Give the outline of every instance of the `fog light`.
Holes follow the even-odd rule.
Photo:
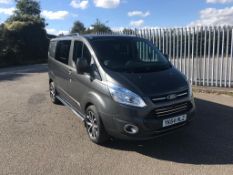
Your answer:
[[[131,124],[126,124],[124,127],[124,131],[129,134],[137,134],[139,130],[140,129],[136,126]]]

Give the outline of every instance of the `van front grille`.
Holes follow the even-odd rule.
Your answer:
[[[183,98],[188,97],[188,95],[189,91],[187,90],[183,90],[185,91],[181,91],[176,93],[163,95],[161,96],[152,97],[151,100],[154,102],[152,103],[157,103],[170,101],[179,99]]]
[[[151,116],[156,117],[162,117],[171,116],[187,113],[192,107],[192,103],[190,102],[183,102],[185,103],[181,103],[168,106],[158,108],[152,111]]]

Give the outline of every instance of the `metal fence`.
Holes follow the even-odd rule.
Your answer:
[[[113,32],[118,34],[135,35],[148,39],[154,43],[161,51],[169,56],[170,60],[174,65],[176,67],[188,77],[194,85],[205,86],[228,87],[233,87],[233,26],[226,26],[222,27],[198,27],[180,28],[158,29],[126,29],[122,31]]]

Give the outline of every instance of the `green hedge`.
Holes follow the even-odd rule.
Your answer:
[[[4,67],[16,65],[20,65],[40,63],[47,61],[47,57],[49,41],[46,32],[40,23],[15,21],[14,22],[2,24],[0,27],[0,67]]]

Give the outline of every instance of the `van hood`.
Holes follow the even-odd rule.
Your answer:
[[[145,73],[123,73],[108,71],[107,81],[118,84],[136,93],[141,96],[153,97],[176,92],[186,90],[188,89],[188,84],[185,78],[176,68],[173,67],[162,71]]]

